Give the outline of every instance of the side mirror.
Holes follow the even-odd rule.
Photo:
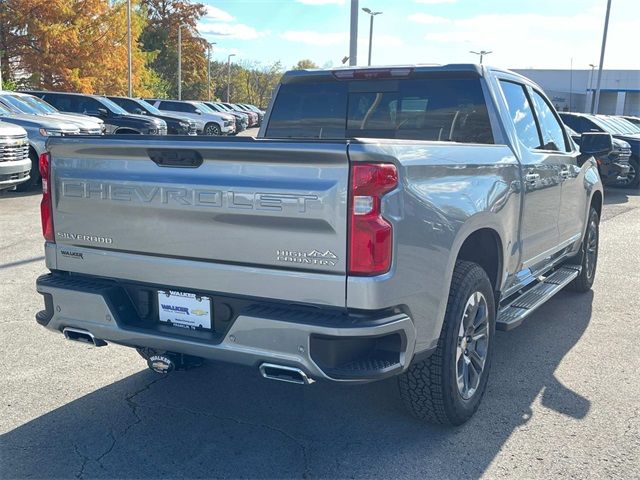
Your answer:
[[[582,155],[598,157],[605,156],[613,151],[613,144],[612,137],[609,133],[595,132],[586,132],[581,135],[580,144],[580,151]]]
[[[145,111],[139,108],[135,108],[133,112],[135,114],[141,115],[145,115],[146,113]]]
[[[201,110],[197,109],[195,109],[194,112],[195,113],[199,115],[203,115],[202,114]]]

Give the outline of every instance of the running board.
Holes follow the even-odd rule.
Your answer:
[[[581,270],[581,266],[564,266],[559,268],[538,282],[538,284],[529,289],[524,293],[514,299],[508,304],[501,307],[497,318],[496,329],[506,331],[517,327],[530,315],[539,307],[545,303],[552,297],[578,276]]]

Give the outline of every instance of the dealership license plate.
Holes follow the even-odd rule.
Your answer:
[[[201,329],[211,330],[211,319],[212,315],[211,302],[209,297],[200,296],[191,293],[175,291],[164,291],[160,290],[158,293],[158,299],[159,321],[172,326],[194,330]]]

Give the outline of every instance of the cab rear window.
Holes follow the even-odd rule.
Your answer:
[[[439,77],[401,80],[383,80],[325,81],[285,84],[281,86],[273,106],[266,134],[268,138],[336,139],[360,137],[446,141],[465,143],[493,143],[493,135],[484,97],[479,78],[445,78]]]

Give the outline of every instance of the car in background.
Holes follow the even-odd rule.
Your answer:
[[[21,113],[15,109],[10,109],[0,102],[0,119],[1,121],[22,127],[27,132],[29,147],[28,152],[30,164],[29,178],[17,186],[17,190],[27,190],[35,186],[41,179],[39,171],[39,155],[46,151],[45,144],[50,137],[57,136],[78,135],[80,131],[77,125],[67,122],[49,118],[44,116]]]
[[[640,126],[640,117],[630,116],[625,116],[627,115],[621,117],[635,125]]]
[[[240,112],[234,112],[228,109],[222,105],[215,102],[203,101],[203,103],[213,110],[222,113],[229,114],[235,117],[236,125],[236,134],[242,132],[248,128],[248,115]]]
[[[161,111],[143,99],[139,99],[119,96],[107,96],[107,98],[121,107],[129,113],[147,116],[162,119],[167,125],[167,133],[173,135],[197,135],[197,125],[195,121],[185,117],[175,114],[171,114]]]
[[[248,127],[250,128],[254,127],[259,126],[259,115],[255,112],[248,110],[242,108],[238,105],[230,103],[221,103],[229,109],[234,112],[238,112],[246,114],[249,116],[249,120]]]
[[[606,122],[612,123],[616,125],[620,130],[626,133],[633,135],[640,135],[640,126],[636,125],[633,123],[619,116],[614,116],[598,115],[598,117],[603,119]]]
[[[607,155],[595,157],[598,165],[598,169],[603,185],[618,185],[626,183],[629,170],[630,170],[629,161],[631,154],[631,148],[628,142],[616,138],[612,138],[612,142],[613,150]],[[580,146],[581,140],[581,135],[576,132],[569,127],[565,125],[567,132],[576,144]]]
[[[235,133],[235,119],[232,115],[219,113],[212,110],[201,102],[195,101],[185,101],[158,99],[145,99],[152,105],[162,111],[176,113],[196,121],[197,125],[197,131],[199,135],[219,136],[220,135],[230,135]]]
[[[254,105],[250,104],[239,104],[240,106],[245,107],[245,108],[258,114],[260,125],[262,122],[266,112],[263,110]]]
[[[17,110],[22,113],[41,116],[45,116],[51,119],[63,121],[77,125],[82,135],[102,135],[105,129],[104,122],[100,119],[84,115],[71,115],[61,113],[41,99],[32,95],[19,92],[14,92],[4,91],[0,93],[0,101],[6,106]]]
[[[559,114],[565,124],[576,132],[580,134],[587,132],[603,132],[610,133],[613,138],[625,141],[631,146],[631,155],[629,159],[629,171],[626,178],[620,185],[636,189],[640,187],[640,135],[629,133],[615,124],[598,115],[569,112],[560,112]]]
[[[59,110],[66,112],[87,115],[100,118],[105,122],[106,134],[130,134],[167,135],[167,125],[163,120],[142,115],[131,114],[110,100],[105,97],[97,95],[44,91],[34,91],[30,93],[43,99]]]
[[[21,127],[7,123],[0,122],[0,190],[5,190],[14,189],[21,184],[28,181],[31,167],[31,162],[29,156],[29,144],[26,130]]]

